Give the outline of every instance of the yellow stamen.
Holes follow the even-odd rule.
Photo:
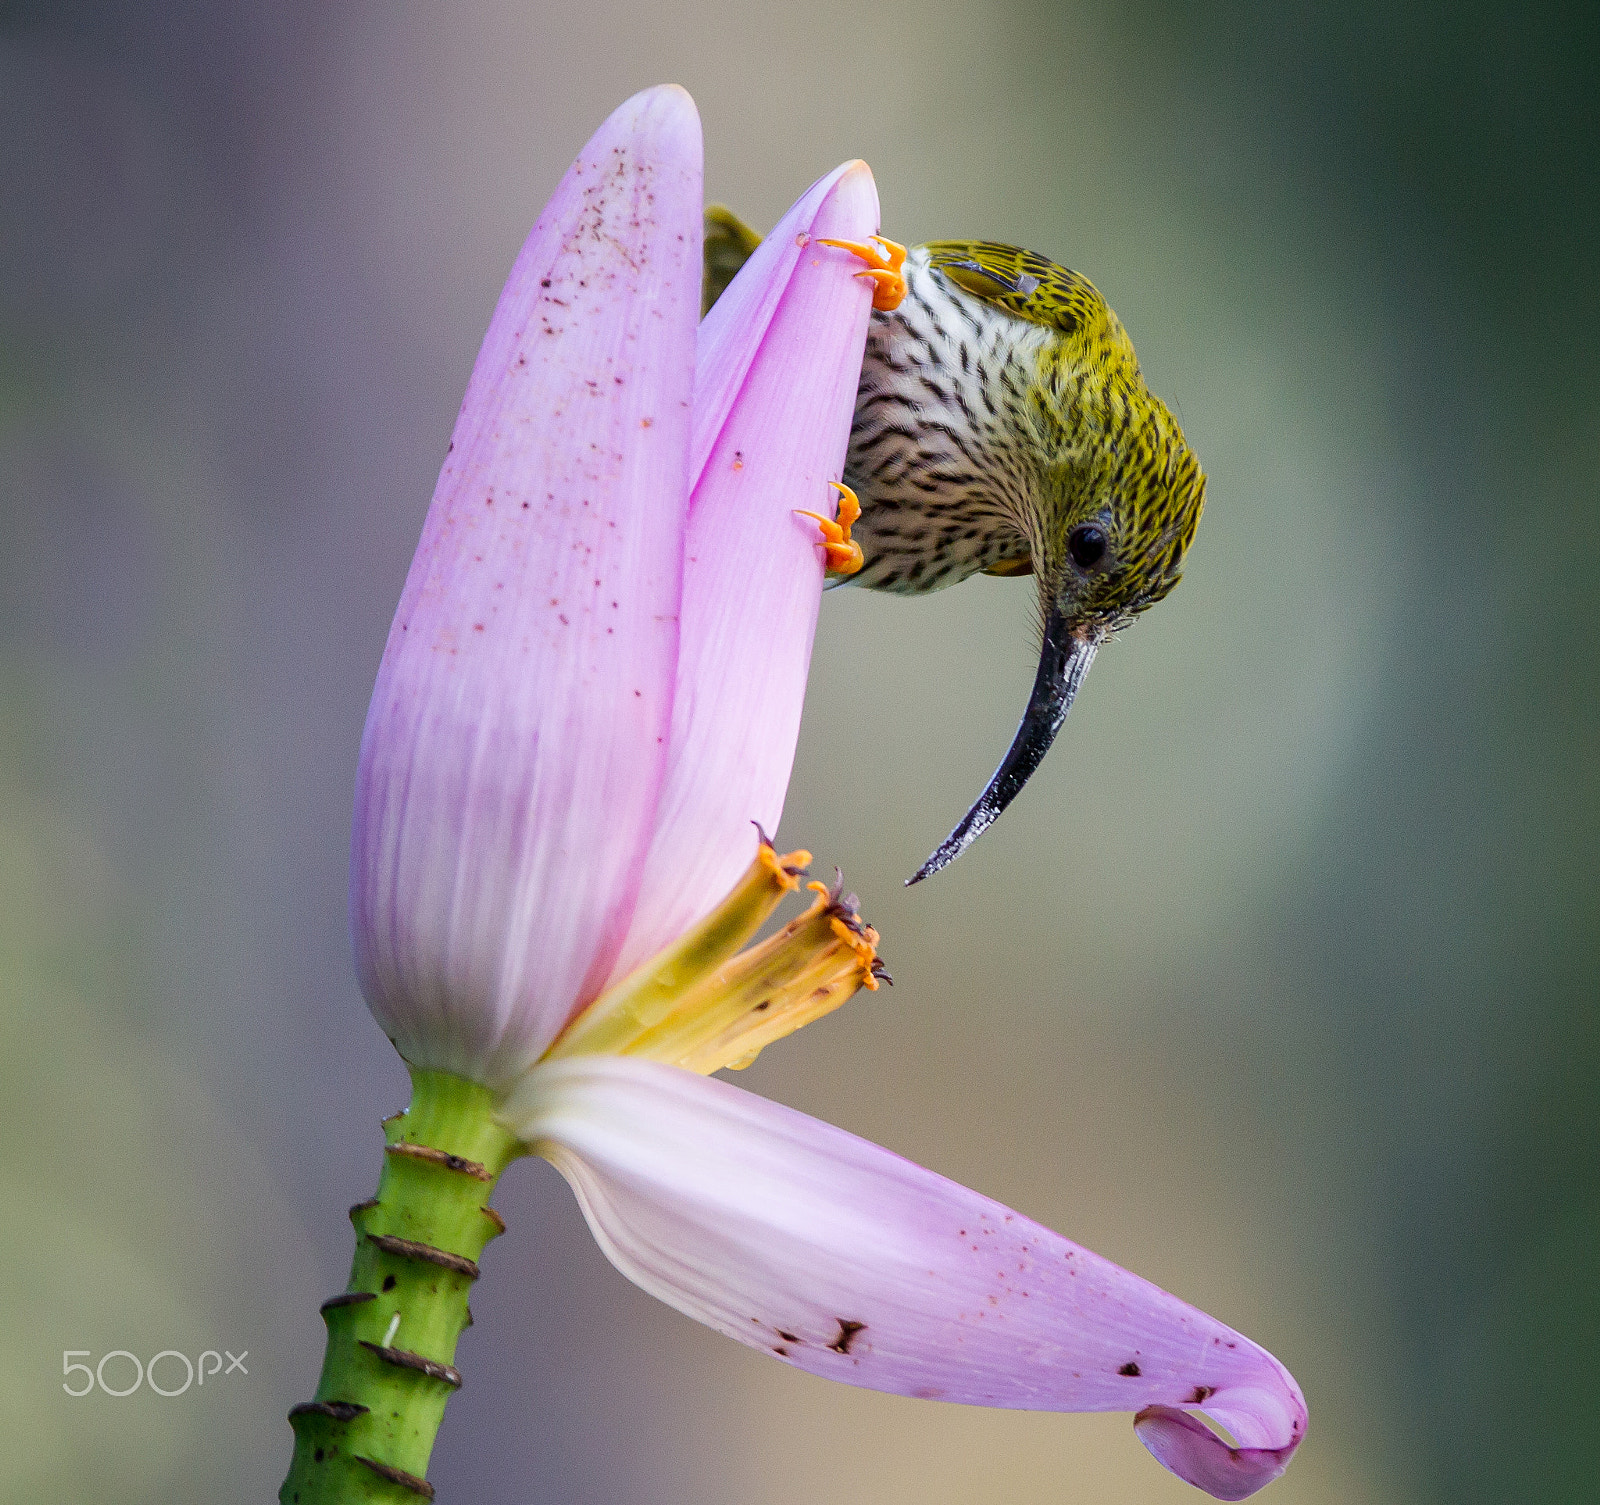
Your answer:
[[[675,943],[653,957],[599,997],[573,1021],[547,1052],[546,1059],[580,1055],[629,1053],[634,1042],[674,1011],[683,997],[716,973],[759,929],[787,894],[796,890],[812,855],[804,850],[778,855],[762,832],[757,857],[726,899]]]
[[[809,910],[767,941],[739,955],[684,996],[666,1017],[623,1049],[623,1053],[643,1056],[707,1074],[727,1066],[745,1067],[767,1045],[839,1007],[862,986],[877,989],[876,931],[862,922],[852,906],[822,884],[808,885],[820,895]]]

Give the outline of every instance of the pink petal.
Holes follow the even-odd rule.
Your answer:
[[[814,243],[821,236],[861,240],[878,228],[878,196],[867,164],[853,161],[816,184],[769,237],[701,326],[696,385],[695,443],[703,461],[693,495],[686,551],[681,647],[667,776],[632,928],[613,976],[622,976],[708,912],[738,879],[754,852],[753,820],[776,831],[792,767],[823,577],[817,525],[794,508],[833,515],[854,406],[871,303],[871,283],[856,276],[864,264],[848,252]]]
[[[691,477],[699,477],[731,411],[804,252],[817,253],[808,243],[814,235],[832,233],[813,229],[819,209],[843,177],[864,178],[873,196],[869,223],[863,222],[859,234],[874,234],[878,227],[878,208],[869,168],[859,160],[842,164],[813,183],[764,240],[706,316],[700,328],[694,394],[695,411],[691,449]],[[841,234],[835,238],[859,238]]]
[[[1228,1327],[1085,1249],[993,1202],[852,1135],[716,1080],[633,1058],[582,1058],[539,1066],[514,1092],[504,1113],[511,1127],[557,1166],[572,1185],[600,1244],[622,1273],[683,1313],[814,1374],[893,1393],[989,1406],[1062,1411],[1163,1409],[1141,1422],[1141,1435],[1159,1460],[1200,1487],[1220,1492],[1275,1478],[1304,1433],[1306,1410],[1295,1382],[1270,1354]],[[1239,1440],[1238,1463],[1170,1417],[1200,1403]]]
[[[362,741],[352,848],[351,913],[359,974],[372,1011],[409,1061],[496,1084],[531,1062],[608,972],[627,927],[659,796],[676,668],[700,238],[702,151],[698,118],[688,94],[670,86],[638,94],[612,115],[568,171],[517,259],[480,351],[387,644]]]

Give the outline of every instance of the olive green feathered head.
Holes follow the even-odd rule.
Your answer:
[[[1177,582],[1203,508],[1205,477],[1170,410],[1145,385],[1133,346],[1120,321],[1090,280],[1034,253],[993,242],[936,242],[928,245],[929,265],[969,294],[1057,336],[1041,345],[1028,415],[1043,482],[1040,515],[1028,520],[1034,572],[1040,577],[1042,605],[1102,638],[1166,595]]]

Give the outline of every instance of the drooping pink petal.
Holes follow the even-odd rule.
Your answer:
[[[753,820],[777,830],[794,756],[823,576],[817,524],[795,508],[832,516],[854,407],[871,304],[871,283],[857,277],[864,263],[848,252],[815,243],[820,236],[861,240],[878,229],[878,201],[870,170],[860,161],[846,164],[813,187],[760,248],[701,325],[696,382],[695,444],[706,445],[693,493],[686,550],[681,646],[667,775],[632,927],[613,976],[632,969],[709,911],[738,879],[754,852]]]
[[[610,116],[567,173],[517,258],[479,354],[382,660],[362,742],[352,847],[351,914],[359,975],[374,1014],[410,1062],[498,1084],[532,1060],[607,974],[627,927],[658,802],[676,667],[699,264],[702,152],[698,118],[688,94],[670,86],[638,94]]]
[[[989,1406],[1062,1411],[1200,1407],[1233,1432],[1242,1449],[1275,1449],[1272,1468],[1255,1473],[1256,1486],[1274,1476],[1302,1437],[1307,1413],[1295,1382],[1269,1353],[1206,1314],[1008,1209],[854,1136],[721,1082],[635,1058],[585,1058],[544,1064],[515,1089],[504,1112],[508,1124],[559,1168],[577,1193],[597,1240],[624,1275],[682,1312],[816,1375],[893,1393]],[[1238,1486],[1245,1473],[1207,1467],[1206,1443],[1186,1431],[1178,1444],[1165,1424],[1148,1444],[1161,1461],[1203,1488]]]

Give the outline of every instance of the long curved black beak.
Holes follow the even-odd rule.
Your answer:
[[[1060,613],[1052,610],[1046,621],[1039,665],[1028,705],[1010,748],[983,793],[952,832],[908,881],[907,887],[925,879],[953,862],[995,821],[1017,795],[1040,764],[1056,736],[1097,651],[1100,639],[1079,628],[1074,631]]]

